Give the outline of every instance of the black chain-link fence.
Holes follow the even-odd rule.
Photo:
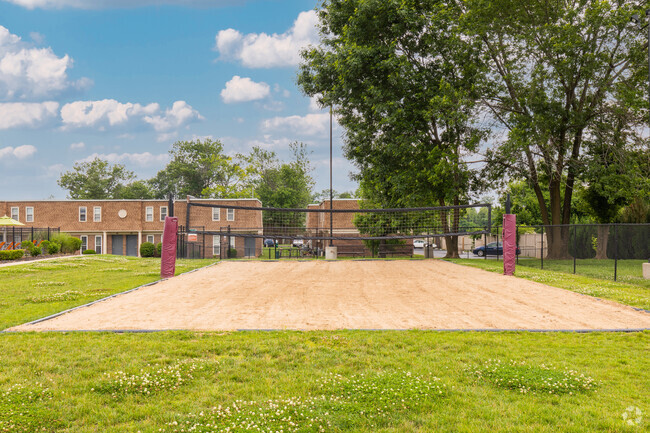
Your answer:
[[[517,265],[552,270],[618,281],[643,282],[642,263],[650,261],[650,224],[582,224],[572,225],[517,226],[517,244],[518,250]],[[483,251],[474,249],[472,255],[501,260],[503,252],[501,246],[502,228],[498,226],[492,228],[492,234],[477,242],[482,245],[487,244]],[[464,252],[469,256],[469,250]]]
[[[7,249],[10,245],[13,248],[18,248],[23,241],[44,240],[50,240],[51,237],[60,233],[60,228],[54,228],[50,227],[42,228],[18,226],[5,226],[0,228],[0,244],[2,244],[1,249]]]

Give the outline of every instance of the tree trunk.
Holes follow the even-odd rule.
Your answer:
[[[460,258],[458,251],[458,236],[445,236],[446,251],[447,251],[445,258]]]
[[[609,232],[609,225],[597,225],[597,243],[596,254],[595,259],[607,259],[607,251]]]
[[[545,232],[547,233],[547,254],[545,258],[559,260],[563,260],[571,258],[568,251],[569,237],[569,226],[550,226],[545,228]]]
[[[458,236],[446,236],[445,240],[447,251],[445,258],[460,258],[458,250]],[[458,234],[459,229],[460,213],[460,209],[454,209],[452,219],[453,217],[451,231]],[[459,202],[457,196],[454,200],[454,205],[458,205]],[[448,232],[450,231],[446,230]]]

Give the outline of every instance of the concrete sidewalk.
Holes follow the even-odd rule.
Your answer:
[[[15,266],[24,264],[25,265],[40,262],[52,260],[62,259],[66,259],[78,257],[82,257],[82,255],[69,255],[65,256],[51,257],[46,258],[27,261],[17,261],[19,262],[9,261],[8,263],[4,263],[0,262],[0,268],[2,267]]]

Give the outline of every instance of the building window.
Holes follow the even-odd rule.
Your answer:
[[[87,208],[85,207],[79,207],[79,222],[86,222],[87,218]]]
[[[154,235],[147,235],[146,240],[147,238],[147,242],[152,243],[154,243]]]
[[[27,207],[25,208],[26,216],[25,221],[28,222],[34,222],[34,208],[32,207]]]
[[[161,206],[160,209],[160,221],[163,221],[164,223],[166,216],[167,218],[167,206]]]
[[[95,208],[94,206],[94,217],[93,221],[96,222],[101,222],[101,208],[100,206],[96,206]]]
[[[235,217],[235,209],[228,209],[227,212],[227,221],[234,221]]]
[[[213,256],[220,256],[221,252],[220,247],[220,236],[218,235],[214,235],[213,238]]]
[[[12,207],[11,210],[11,218],[17,221],[19,221],[19,208],[17,207]]]
[[[95,238],[95,250],[97,254],[102,254],[102,236],[100,235],[96,235]]]
[[[232,249],[236,248],[235,243],[236,238],[231,236],[230,239],[230,248]]]
[[[146,222],[153,222],[153,208],[152,206],[148,206],[147,208],[146,206]]]
[[[219,221],[220,219],[220,208],[212,208],[212,221]]]
[[[80,238],[82,242],[81,247],[81,251],[82,253],[88,249],[87,247],[88,245],[88,236],[84,235],[83,234]]]

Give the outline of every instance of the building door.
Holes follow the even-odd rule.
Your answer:
[[[129,256],[133,256],[137,257],[138,255],[138,236],[136,235],[127,235],[126,238],[126,255]]]
[[[255,257],[256,255],[256,250],[255,252],[256,247],[255,238],[249,237],[251,238],[247,237],[245,239],[245,247],[244,256],[247,257]]]
[[[112,249],[111,251],[113,255],[123,255],[123,236],[121,235],[113,235],[111,236],[112,240]]]

